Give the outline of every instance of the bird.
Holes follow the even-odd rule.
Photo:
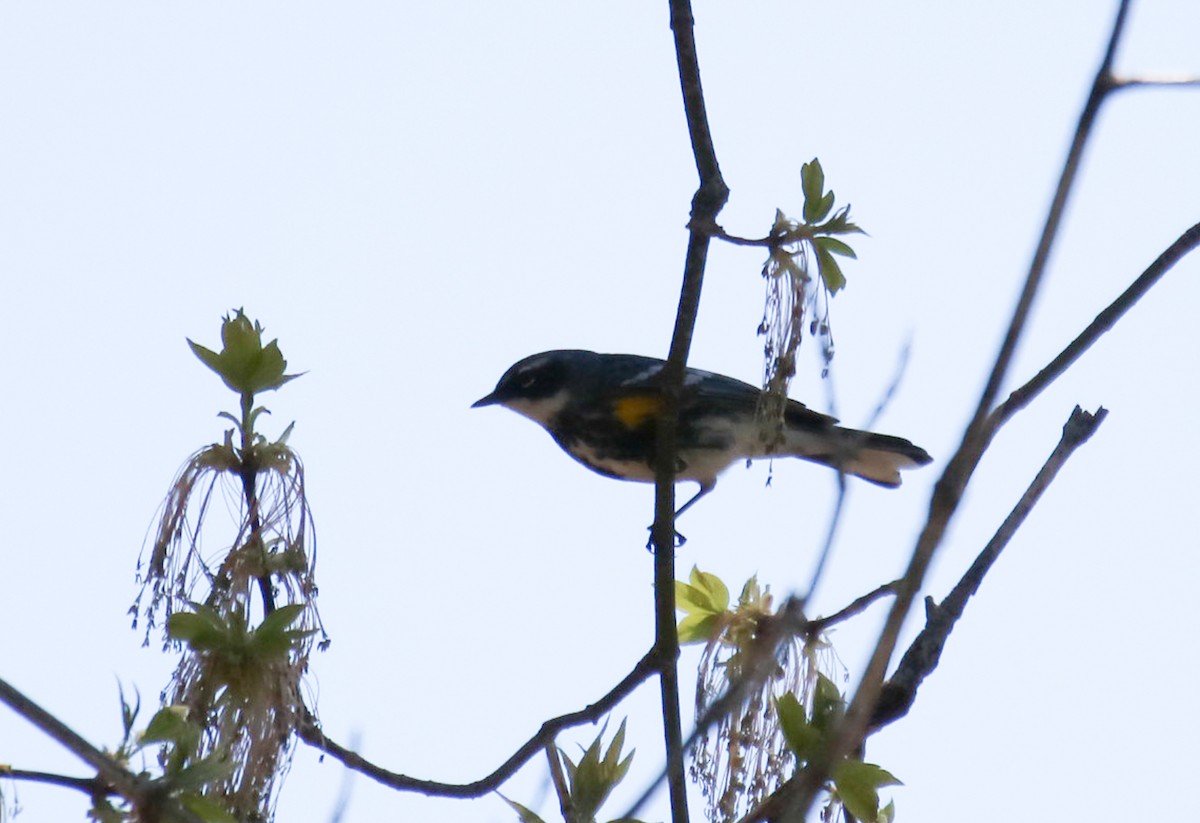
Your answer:
[[[499,404],[541,425],[567,454],[591,470],[613,479],[654,483],[657,419],[665,401],[663,378],[664,360],[634,354],[606,354],[583,350],[553,350],[525,357],[506,370],[492,391],[472,404],[472,409]],[[757,411],[762,390],[739,379],[687,367],[678,400],[676,480],[698,482],[700,490],[674,513],[677,518],[715,488],[719,475],[736,462],[789,456],[824,465],[883,487],[900,486],[901,471],[926,465],[933,460],[925,450],[903,438],[837,426],[838,420],[788,398],[784,407],[781,436],[772,445]]]

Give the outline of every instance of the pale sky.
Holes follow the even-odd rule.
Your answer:
[[[314,658],[310,680],[327,733],[392,771],[462,783],[490,773],[549,717],[590,704],[626,674],[652,641],[651,557],[643,548],[654,492],[585,472],[530,423],[502,410],[469,408],[517,358],[564,346],[665,356],[675,313],[694,181],[665,3],[45,2],[0,5],[0,348],[7,390],[0,425],[7,434],[0,498],[6,563],[0,577],[0,674],[98,746],[119,741],[118,682],[153,705],[173,663],[128,628],[137,554],[175,471],[193,450],[220,439],[235,398],[188,352],[185,337],[216,347],[221,315],[243,305],[305,376],[266,398],[269,435],[296,421],[291,443],[304,458],[318,533],[319,606],[334,645]],[[904,380],[876,427],[923,445],[937,460],[893,492],[855,483],[815,613],[829,613],[899,573],[995,353],[1110,25],[1115,3],[763,3],[697,3],[697,38],[716,147],[732,195],[720,221],[732,234],[764,235],[776,209],[800,213],[799,166],[817,155],[833,189],[867,231],[833,308],[837,412],[849,426],[866,421],[911,343]],[[1149,809],[1180,818],[1200,755],[1194,584],[1199,577],[1196,311],[1200,296],[1200,260],[1182,262],[1097,347],[994,441],[939,554],[924,593],[944,597],[1051,452],[1073,405],[1111,410],[1095,438],[1075,455],[985,582],[908,717],[871,740],[868,755],[906,783],[893,792],[899,821],[1127,820]],[[1100,118],[1008,391],[1037,371],[1200,215],[1200,90],[1136,90],[1114,97]],[[696,563],[736,587],[753,573],[780,595],[806,586],[836,487],[832,473],[794,460],[731,471],[685,521],[680,575]],[[690,363],[755,382],[760,376],[761,252],[714,244]],[[1116,63],[1123,74],[1199,73],[1200,3],[1141,0]],[[501,800],[447,801],[397,793],[358,776],[344,820],[513,821]],[[630,777],[604,811],[616,818],[662,767],[656,684],[648,684],[617,711],[638,751]],[[280,801],[278,820],[329,820],[345,771],[302,746]],[[0,708],[0,763],[79,775],[87,768],[9,711]],[[25,823],[82,819],[87,801],[77,793],[25,784],[15,787]],[[832,638],[854,677],[886,610],[879,606]],[[557,820],[540,760],[503,790]],[[792,395],[824,410],[828,394],[808,356]],[[683,653],[686,704],[698,651]],[[588,727],[560,739],[566,749],[595,736]],[[666,818],[663,796],[642,817]]]

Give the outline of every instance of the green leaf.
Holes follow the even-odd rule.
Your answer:
[[[776,713],[786,742],[802,764],[816,757],[825,742],[825,736],[821,731],[809,723],[803,706],[793,694],[787,693],[778,698],[775,702]]]
[[[123,735],[124,741],[128,742],[135,722],[140,710],[140,693],[135,689],[134,693],[135,699],[132,705],[127,701],[123,688],[118,681],[119,700],[121,708]]]
[[[306,606],[302,604],[287,604],[274,609],[269,615],[265,617],[256,630],[256,633],[265,634],[275,634],[282,633],[302,615]]]
[[[850,206],[848,205],[839,210],[832,218],[818,228],[821,233],[826,234],[866,234],[860,227],[849,220]]]
[[[884,769],[876,765],[856,760],[845,760],[834,769],[832,778],[839,796],[848,811],[860,820],[874,822],[880,819],[881,812],[879,805],[878,789],[883,786],[892,785],[900,785],[900,781]]]
[[[710,614],[693,613],[687,615],[679,621],[677,628],[678,642],[683,645],[709,642],[720,629],[721,624],[720,615]]]
[[[729,590],[719,577],[713,574],[700,570],[694,565],[689,579],[692,585],[708,594],[714,611],[719,612],[725,611],[729,605]]]
[[[690,613],[710,615],[713,611],[708,595],[704,592],[686,583],[676,580],[675,587],[676,610]]]
[[[700,571],[697,567],[693,567],[690,576],[690,584],[675,580],[675,589],[677,609],[689,613],[718,614],[727,610],[729,606],[729,591],[720,578],[710,573]]]
[[[836,685],[824,674],[818,673],[818,677],[813,700],[812,716],[810,721],[823,735],[827,734],[841,717],[844,711],[845,705],[841,694]]]
[[[171,781],[173,786],[186,789],[199,789],[217,782],[227,777],[234,770],[234,763],[227,758],[216,755],[211,755],[195,762],[183,769],[177,774],[172,776]]]
[[[239,823],[238,818],[232,814],[214,800],[197,794],[187,793],[179,796],[180,803],[189,811],[208,823]]]
[[[803,164],[801,171],[802,190],[804,199],[803,214],[804,221],[810,224],[818,222],[821,218],[816,216],[822,207],[824,188],[824,174],[818,158],[814,158],[810,163]]]
[[[140,742],[144,744],[167,742],[176,743],[190,739],[198,735],[197,731],[187,719],[187,710],[185,706],[172,705],[159,710],[151,719],[146,728],[140,736]]]
[[[832,209],[835,201],[834,193],[830,191],[820,198],[811,213],[811,217],[809,220],[810,225],[815,224],[826,218]]]
[[[769,585],[765,590],[758,581],[756,575],[748,579],[741,591],[739,598],[739,607],[762,608],[770,608],[770,602]]]
[[[836,293],[846,285],[846,279],[834,257],[826,250],[817,245],[816,253],[820,274],[825,285],[831,293]]]
[[[222,363],[220,355],[218,353],[196,343],[189,338],[185,338],[193,353],[211,370],[220,375],[222,374]]]
[[[834,237],[828,236],[819,236],[814,241],[817,246],[824,249],[830,253],[855,259],[857,259],[856,254],[852,248],[844,242]]]
[[[614,788],[625,777],[633,756],[632,750],[622,761],[620,750],[624,744],[625,720],[621,724],[605,753],[601,756],[601,744],[605,729],[602,729],[577,763],[572,763],[568,757],[561,755],[569,777],[571,806],[581,820],[594,820],[598,810]]]
[[[177,612],[170,615],[167,621],[167,634],[171,639],[186,642],[194,651],[205,651],[220,647],[226,642],[229,636],[229,626],[210,608],[193,604],[194,612]]]
[[[516,812],[521,823],[545,823],[542,819],[530,809],[520,804],[505,797],[501,793],[500,797]]]

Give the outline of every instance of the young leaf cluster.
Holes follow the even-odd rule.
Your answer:
[[[204,604],[192,604],[193,612],[175,612],[168,617],[167,632],[171,639],[183,642],[196,654],[208,658],[209,688],[230,690],[231,695],[243,699],[253,697],[253,692],[264,681],[264,673],[274,663],[284,662],[316,631],[290,628],[304,613],[304,604],[290,604],[279,607],[265,617],[257,627],[251,629],[244,614],[237,610],[224,614]]]
[[[225,315],[221,329],[222,351],[215,352],[188,339],[188,344],[199,359],[220,377],[229,388],[240,395],[252,395],[265,391],[277,389],[298,376],[285,374],[286,364],[276,339],[264,346],[262,342],[263,327],[256,321],[251,322],[240,307],[232,316]]]
[[[763,317],[757,332],[765,338],[763,390],[758,409],[759,428],[765,451],[771,452],[781,445],[788,386],[796,371],[797,355],[805,329],[820,339],[826,372],[833,357],[834,348],[830,323],[830,298],[847,284],[838,257],[856,258],[855,252],[842,237],[863,232],[850,218],[850,206],[835,210],[835,193],[826,190],[824,172],[818,159],[802,165],[801,180],[803,196],[802,219],[794,220],[778,209],[767,242],[769,253],[762,270],[766,285]],[[813,288],[812,266],[817,272],[817,288]]]
[[[687,583],[676,581],[676,606],[684,614],[678,626],[681,642],[706,643],[697,669],[696,716],[701,719],[720,709],[699,732],[692,750],[691,774],[707,800],[707,817],[714,823],[737,820],[781,786],[795,766],[781,731],[774,705],[778,696],[800,694],[803,701],[821,669],[832,671],[837,664],[829,646],[821,637],[805,642],[792,634],[771,629],[774,613],[770,591],[752,578],[744,585],[736,603],[731,605],[728,588],[716,575],[694,568]]]
[[[170,683],[163,693],[165,703],[185,709],[204,730],[194,747],[196,759],[216,759],[236,764],[204,794],[238,816],[256,819],[269,817],[279,779],[286,771],[298,724],[305,715],[299,689],[315,634],[323,634],[316,608],[313,529],[301,459],[286,442],[292,427],[272,442],[255,431],[256,422],[266,410],[254,405],[256,392],[279,389],[297,375],[289,375],[277,340],[263,345],[262,326],[238,310],[222,319],[220,353],[188,341],[194,354],[240,396],[241,415],[221,413],[237,427],[226,431],[223,442],[210,445],[189,458],[171,486],[157,527],[141,593],[131,612],[147,619],[147,631],[165,623],[165,646],[183,651]],[[201,545],[209,531],[210,500],[222,484],[239,499],[232,541],[219,551]],[[151,600],[143,611],[141,600],[148,591]]]
[[[162,787],[162,796],[174,800],[206,823],[236,823],[236,818],[221,804],[204,794],[212,785],[226,778],[233,769],[232,763],[226,758],[215,756],[197,757],[203,732],[184,706],[170,705],[159,710],[140,733],[133,732],[140,710],[140,698],[130,705],[122,691],[120,696],[123,733],[122,741],[113,756],[126,767],[135,755],[153,747],[159,747],[158,763],[162,771],[153,781]],[[128,823],[143,816],[127,802],[106,795],[95,795],[89,818],[103,823]]]
[[[596,823],[599,810],[612,791],[626,775],[633,757],[633,751],[622,757],[625,734],[625,722],[623,721],[606,750],[602,748],[603,730],[583,753],[578,762],[572,761],[566,753],[556,747],[555,752],[565,772],[567,784],[565,797],[560,798],[566,818],[565,823]],[[521,823],[544,823],[541,817],[528,808],[505,797],[506,802],[517,814]],[[609,823],[641,823],[633,818],[619,818]]]
[[[830,736],[844,714],[845,702],[836,685],[821,673],[812,694],[811,711],[806,713],[804,706],[793,694],[785,694],[776,700],[775,705],[784,736],[801,769],[820,756],[827,744]],[[891,802],[881,808],[878,791],[884,786],[901,785],[899,780],[881,766],[846,757],[831,770],[831,796],[856,818],[865,823],[892,823],[895,805]]]
[[[840,256],[855,259],[856,253],[839,235],[862,233],[862,229],[850,220],[850,205],[845,206],[834,213],[835,197],[833,190],[825,191],[825,176],[819,160],[815,157],[811,162],[803,164],[801,171],[803,202],[801,221],[792,220],[778,209],[771,233],[772,242],[770,255],[764,269],[764,276],[776,276],[785,273],[805,281],[809,280],[807,251],[814,254],[821,281],[832,295],[845,287],[846,279],[835,257]]]
[[[676,607],[686,615],[679,621],[677,629],[679,643],[685,645],[710,641],[720,633],[728,619],[729,599],[729,590],[718,576],[700,570],[694,565],[688,583],[675,581]]]

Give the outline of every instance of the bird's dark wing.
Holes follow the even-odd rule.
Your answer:
[[[689,370],[688,378],[699,377],[694,384],[685,378],[684,396],[707,409],[719,410],[739,414],[752,414],[757,413],[762,392],[759,388],[739,380],[718,374]],[[784,414],[786,423],[790,426],[798,426],[804,428],[826,428],[837,423],[837,418],[810,409],[799,401],[788,399]]]
[[[681,396],[681,414],[714,412],[738,415],[755,414],[761,393],[760,388],[728,376],[693,368],[686,370]],[[614,398],[635,395],[645,398],[657,397],[661,390],[661,375],[664,360],[636,355],[606,355],[608,375],[617,379],[612,381]],[[789,400],[784,416],[789,424],[803,427],[822,428],[835,424],[837,419],[810,409],[798,401]]]

